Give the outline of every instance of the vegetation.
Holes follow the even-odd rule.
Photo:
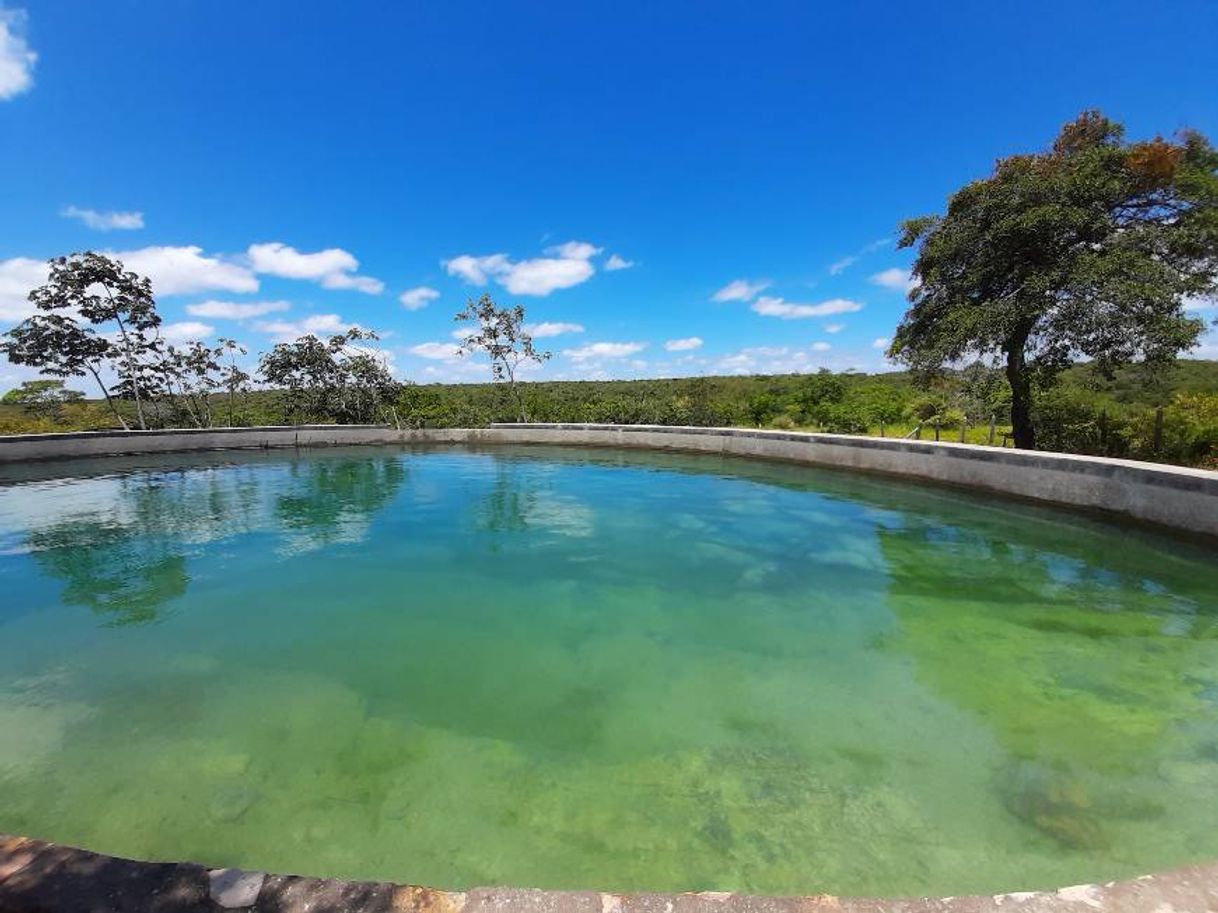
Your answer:
[[[386,423],[399,427],[477,426],[499,421],[647,423],[673,425],[729,425],[934,438],[1166,461],[1218,468],[1218,362],[1176,362],[1197,340],[1205,324],[1185,311],[1188,298],[1218,294],[1218,154],[1200,134],[1186,133],[1177,141],[1126,142],[1121,126],[1092,111],[1065,126],[1049,151],[1000,160],[991,177],[967,185],[951,197],[946,213],[905,222],[901,244],[918,248],[910,305],[889,353],[912,370],[872,376],[854,373],[589,382],[522,382],[519,370],[551,357],[533,346],[522,306],[500,307],[488,294],[468,302],[454,318],[469,327],[457,350],[487,357],[492,383],[422,386],[395,380],[370,331],[356,327],[324,339],[311,335],[279,343],[260,356],[256,376],[239,366],[245,350],[231,339],[173,345],[164,339],[150,281],[91,251],[52,259],[48,284],[29,293],[36,313],[4,334],[0,354],[15,364],[35,367],[49,379],[28,382],[0,399],[0,432],[313,422]],[[102,399],[87,401],[64,381],[91,377]]]
[[[906,221],[900,246],[919,246],[910,307],[896,333],[890,354],[926,374],[971,357],[1002,359],[1010,394],[1010,414],[1016,447],[1036,447],[1034,391],[1050,388],[1061,370],[1083,357],[1103,371],[1135,361],[1155,369],[1195,344],[1205,325],[1184,312],[1186,300],[1218,291],[1218,154],[1201,134],[1187,132],[1177,141],[1126,142],[1122,126],[1090,111],[1065,126],[1048,152],[1001,159],[991,177],[968,184],[951,197],[946,214]]]
[[[499,308],[489,294],[484,294],[476,301],[470,300],[462,311],[458,312],[454,319],[459,322],[474,322],[478,328],[467,333],[458,350],[463,354],[484,352],[490,361],[493,380],[497,382],[507,382],[510,393],[517,406],[519,422],[528,422],[526,407],[518,385],[517,372],[521,365],[532,362],[539,364],[550,358],[552,352],[535,350],[531,336],[524,328],[525,310],[519,305],[512,308]]]

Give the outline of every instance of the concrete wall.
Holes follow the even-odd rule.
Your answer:
[[[379,426],[307,426],[173,431],[81,433],[0,437],[0,463],[91,456],[218,449],[292,447],[386,443],[542,444],[626,447],[704,452],[789,461],[895,475],[1103,512],[1218,538],[1218,473],[1123,460],[1001,449],[971,445],[790,432],[633,425],[497,425],[481,429],[435,429],[400,431]]]

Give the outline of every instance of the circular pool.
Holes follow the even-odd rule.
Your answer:
[[[847,473],[719,457],[537,447],[477,449],[376,447],[309,452],[138,457],[5,470],[0,504],[0,828],[119,855],[436,885],[894,895],[1007,891],[1125,877],[1218,855],[1218,554],[1208,547],[1041,507]]]

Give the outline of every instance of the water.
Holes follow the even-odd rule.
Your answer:
[[[123,855],[455,887],[501,884],[562,888],[933,894],[1024,889],[1127,876],[1218,856],[1218,555],[1199,546],[1040,508],[860,476],[710,457],[539,449],[409,451],[386,448],[247,455],[202,455],[10,468],[0,490],[0,828]]]

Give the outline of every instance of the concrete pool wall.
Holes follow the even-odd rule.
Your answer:
[[[260,449],[367,444],[536,444],[618,447],[705,452],[880,473],[1065,506],[1105,512],[1116,517],[1157,524],[1186,532],[1218,537],[1218,472],[1134,461],[971,445],[845,435],[722,428],[587,424],[501,424],[485,428],[396,430],[388,427],[323,425],[153,431],[126,431],[0,436],[0,464],[41,460],[223,449]]]

